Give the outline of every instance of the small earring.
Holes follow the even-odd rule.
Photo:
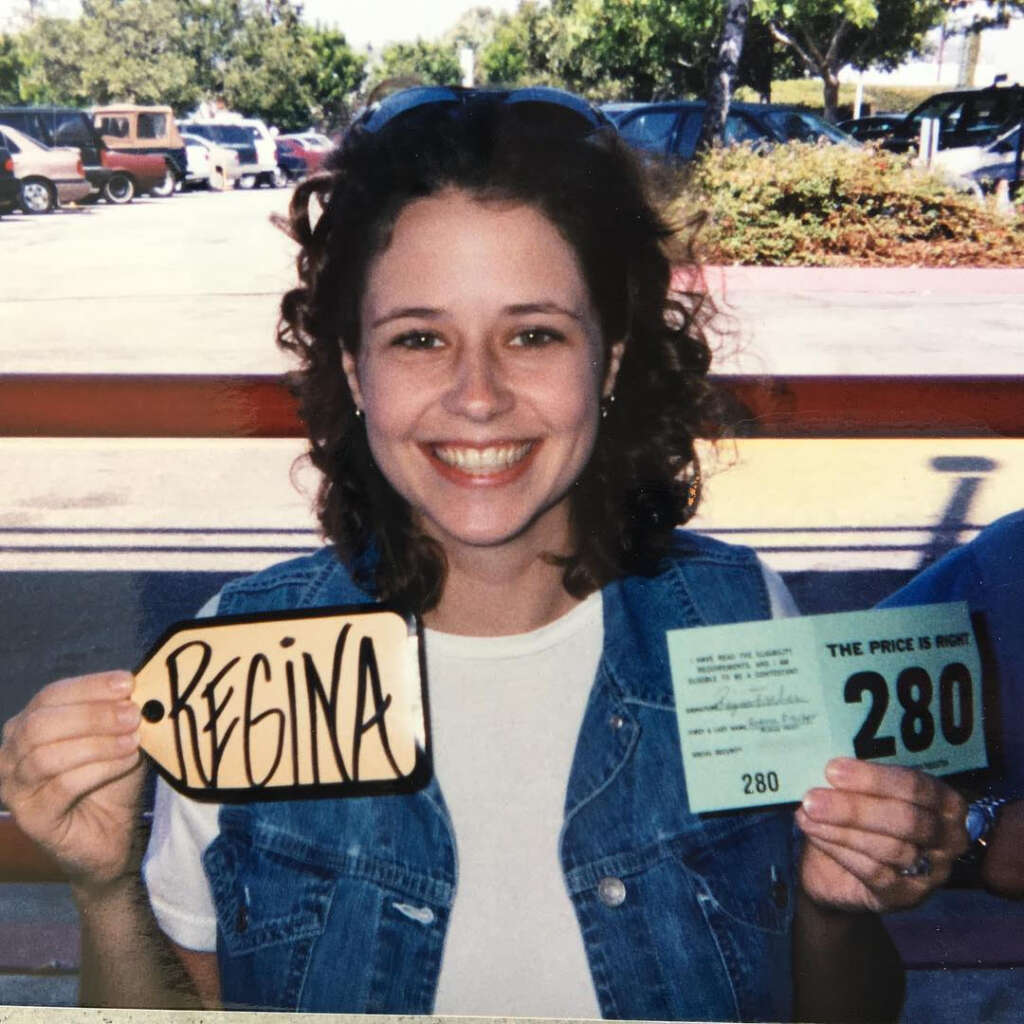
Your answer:
[[[607,419],[611,407],[615,401],[615,397],[614,392],[604,397],[601,403],[601,412],[600,414],[602,419]]]
[[[354,410],[354,414],[357,419],[361,418],[363,415],[363,410],[359,406],[355,406]]]

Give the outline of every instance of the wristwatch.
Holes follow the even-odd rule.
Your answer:
[[[1001,810],[1010,800],[1004,797],[985,797],[970,803],[965,822],[965,825],[971,845],[968,850],[960,859],[963,864],[974,867],[980,866],[993,830],[998,820]]]

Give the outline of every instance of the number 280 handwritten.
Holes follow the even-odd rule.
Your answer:
[[[896,739],[892,736],[881,736],[877,734],[888,708],[890,696],[887,680],[877,671],[860,671],[850,676],[845,682],[844,697],[846,703],[860,703],[865,692],[870,695],[871,703],[865,719],[853,740],[855,756],[866,759],[894,756],[896,752]],[[896,696],[904,712],[900,721],[900,734],[903,744],[908,751],[915,753],[927,750],[933,742],[936,724],[932,710],[933,682],[927,671],[916,665],[901,670],[896,681]],[[951,745],[961,745],[969,739],[974,729],[973,685],[969,669],[959,661],[944,666],[939,677],[939,723],[943,737]]]

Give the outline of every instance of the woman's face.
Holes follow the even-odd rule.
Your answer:
[[[453,190],[407,204],[398,217],[389,244],[371,263],[361,309],[362,333],[358,357],[344,356],[345,371],[357,402],[364,412],[369,443],[376,462],[393,487],[409,502],[422,528],[452,553],[457,546],[493,547],[537,539],[549,550],[569,549],[568,489],[586,464],[595,441],[602,391],[610,391],[621,347],[616,345],[607,372],[599,323],[574,251],[544,215],[532,206],[507,202],[482,202]]]

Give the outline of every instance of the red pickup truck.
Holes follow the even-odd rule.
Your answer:
[[[106,148],[101,151],[102,165],[114,171],[102,187],[102,196],[111,204],[124,204],[130,202],[136,194],[149,193],[160,187],[167,177],[168,169],[165,157],[159,153],[132,153]]]

